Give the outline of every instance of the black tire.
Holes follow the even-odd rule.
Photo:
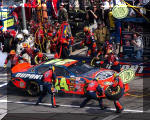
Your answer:
[[[40,93],[40,88],[39,84],[35,81],[30,81],[27,83],[26,92],[29,94],[27,95],[34,96],[38,96]]]
[[[40,63],[39,62],[38,55],[36,55],[34,59],[34,62],[36,65]],[[42,62],[47,61],[48,61],[48,57],[44,54],[43,55],[43,59],[44,61]]]
[[[100,62],[98,65],[97,62],[99,61],[101,61],[95,58],[93,58],[91,62],[91,66],[98,67],[100,66]]]
[[[110,100],[118,100],[123,96],[124,92],[124,88],[119,87],[121,86],[116,86],[114,89],[112,86],[108,86],[105,90],[106,99],[107,98]],[[112,94],[112,92],[113,92],[113,93]]]

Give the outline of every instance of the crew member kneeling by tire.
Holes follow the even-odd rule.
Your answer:
[[[54,66],[50,65],[49,70],[50,71],[45,72],[44,75],[43,82],[43,86],[41,86],[40,91],[41,89],[41,93],[36,103],[37,106],[41,101],[42,103],[42,100],[46,95],[48,92],[51,96],[51,100],[52,106],[54,109],[56,106],[55,97],[53,92],[55,91],[51,90],[54,88],[55,84],[56,76],[54,72]]]
[[[86,93],[87,97],[86,95],[87,98],[80,104],[80,108],[83,108],[87,103],[89,101],[92,99],[94,99],[98,101],[99,102],[99,106],[103,111],[106,107],[103,106],[103,102],[101,96],[99,99],[97,96],[96,92],[97,92],[102,95],[102,89],[98,83],[96,79],[93,79],[88,85],[86,91],[87,89],[87,95]]]
[[[123,83],[117,74],[116,72],[114,75],[114,81],[113,85],[109,86],[109,88],[107,89],[110,89],[111,92],[108,94],[108,90],[107,91],[105,89],[105,94],[107,98],[114,101],[114,104],[116,108],[116,113],[121,113],[123,110],[124,109],[119,100],[123,95],[124,91],[124,87]]]

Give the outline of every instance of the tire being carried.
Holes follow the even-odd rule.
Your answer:
[[[34,62],[36,65],[41,63],[41,62],[38,57],[38,55],[36,55],[34,59]],[[47,61],[48,61],[48,57],[44,54],[43,53],[42,62]]]
[[[35,81],[30,81],[27,83],[26,92],[29,94],[27,95],[34,96],[38,96],[40,92],[40,88],[39,84]]]
[[[124,92],[124,88],[121,88],[119,85],[115,87],[115,88],[111,86],[108,86],[105,90],[105,94],[107,99],[108,98],[110,100],[118,100],[123,96]]]

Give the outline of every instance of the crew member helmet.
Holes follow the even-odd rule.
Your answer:
[[[29,47],[28,43],[23,43],[23,47],[25,48]]]
[[[20,40],[22,40],[23,39],[23,35],[21,34],[19,34],[15,37],[18,38]]]
[[[38,55],[38,57],[42,58],[43,57],[43,53],[41,52],[39,52]]]
[[[16,54],[15,50],[11,50],[10,53],[10,55],[15,55]]]
[[[86,26],[85,28],[84,26],[84,32],[89,32],[90,30],[90,28]]]
[[[23,30],[22,32],[24,33],[22,34],[29,35],[29,31],[27,30]]]

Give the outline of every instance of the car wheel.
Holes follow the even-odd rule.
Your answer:
[[[105,90],[106,99],[107,98],[110,100],[118,100],[123,96],[124,92],[124,88],[119,87],[121,86],[116,86],[115,88],[111,86],[108,86]]]
[[[31,96],[35,96],[39,95],[40,91],[40,89],[39,84],[35,81],[29,81],[27,84],[26,90],[29,95]]]

